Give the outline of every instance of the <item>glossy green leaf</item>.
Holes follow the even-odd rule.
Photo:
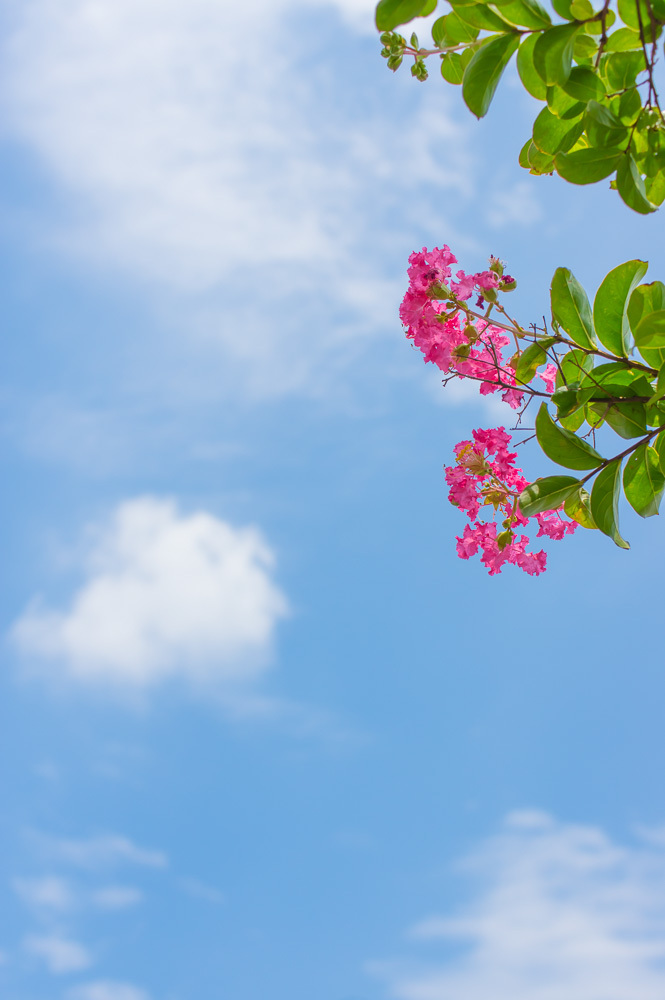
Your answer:
[[[665,476],[660,467],[659,457],[655,448],[644,442],[629,457],[624,468],[623,479],[624,493],[629,503],[639,515],[646,518],[658,514],[660,504],[665,488]]]
[[[432,26],[432,38],[437,46],[442,47],[473,41],[478,36],[478,30],[459,18],[455,11],[437,19]]]
[[[647,197],[644,182],[638,167],[632,155],[626,154],[621,158],[617,170],[617,188],[622,199],[630,208],[641,214],[649,214],[657,210],[657,206],[651,203]]]
[[[626,25],[636,31],[640,30],[640,23],[645,27],[650,24],[650,14],[645,0],[617,0],[617,7],[619,16]]]
[[[647,432],[646,417],[646,409],[644,403],[626,400],[618,402],[598,403],[592,403],[589,408],[600,417],[621,437],[629,440],[643,435]]]
[[[630,297],[627,312],[629,322],[634,334],[641,320],[651,313],[665,309],[665,284],[659,280],[649,283],[639,285],[632,293]]]
[[[531,173],[539,175],[542,174],[551,174],[554,170],[554,156],[541,152],[532,141],[527,151],[527,157]]]
[[[591,513],[598,528],[612,539],[619,547],[629,549],[629,544],[619,535],[618,520],[618,505],[620,490],[621,464],[620,460],[613,460],[599,473],[594,482],[591,494]]]
[[[562,84],[566,82],[571,73],[573,52],[576,35],[579,29],[579,25],[575,24],[556,25],[540,34],[534,48],[534,64],[537,71],[545,82],[549,85]]]
[[[640,351],[645,347],[665,348],[665,309],[661,309],[650,313],[646,314],[635,327],[634,332],[635,344]]]
[[[630,28],[626,27],[617,30],[611,33],[605,46],[605,52],[620,52],[641,49],[642,45],[639,33]]]
[[[558,85],[547,88],[546,98],[549,110],[559,118],[573,120],[581,118],[586,108],[586,103],[573,98]]]
[[[567,20],[571,20],[575,17],[571,12],[571,6],[572,0],[551,0],[552,6],[559,16]]]
[[[554,338],[546,338],[528,346],[521,354],[516,364],[515,371],[515,377],[518,382],[525,384],[530,382],[533,378],[538,367],[547,363],[548,359],[547,351],[555,342]]]
[[[463,80],[465,69],[465,65],[461,54],[456,52],[450,52],[441,60],[441,76],[448,82],[455,85],[460,85]]]
[[[568,268],[558,268],[553,276],[550,293],[553,318],[575,343],[583,347],[593,347],[596,343],[591,308],[585,292],[583,288]]]
[[[659,457],[659,462],[661,470],[665,475],[665,433],[660,433],[656,438],[652,439],[652,445],[655,449]]]
[[[547,86],[535,69],[533,62],[533,49],[538,37],[536,33],[528,34],[520,44],[517,55],[517,70],[523,85],[528,92],[532,96],[540,100],[545,100],[547,93]]]
[[[463,85],[463,98],[468,108],[479,118],[484,117],[488,110],[502,74],[509,60],[519,45],[519,36],[516,32],[492,37],[476,51],[465,71]]]
[[[590,100],[600,101],[605,94],[605,87],[597,72],[588,67],[582,66],[575,66],[571,71],[569,78],[562,86],[563,91],[569,96],[586,104]]]
[[[525,517],[530,517],[542,512],[558,508],[569,497],[579,489],[580,481],[568,476],[552,476],[538,479],[523,490],[518,499],[520,510]]]
[[[581,486],[564,502],[564,512],[581,526],[587,529],[598,529],[591,512],[590,501],[590,496],[585,487]]]
[[[573,348],[566,353],[563,357],[559,359],[559,370],[556,377],[556,386],[560,387],[578,384],[585,374],[593,369],[593,357],[584,351],[578,348]]]
[[[554,423],[549,415],[546,404],[542,403],[536,419],[536,434],[538,442],[546,455],[553,461],[567,468],[578,470],[586,470],[595,468],[605,461],[602,457],[593,447],[573,433],[558,426]]]
[[[625,148],[630,138],[628,130],[618,117],[607,107],[592,99],[587,105],[587,109],[584,120],[586,132],[590,145],[594,147],[608,147]]]
[[[611,53],[605,57],[602,68],[611,90],[617,92],[633,86],[639,73],[644,69],[644,58],[642,52],[628,52]]]
[[[548,13],[536,0],[510,0],[506,3],[501,2],[500,9],[501,16],[515,26],[534,29],[549,27],[551,23],[551,19]]]
[[[379,0],[376,9],[376,26],[379,31],[391,31],[397,27],[410,21],[421,13],[426,6],[427,0]]]
[[[511,31],[514,27],[486,4],[485,2],[471,4],[455,5],[455,10],[459,17],[472,26],[482,30],[491,31]]]
[[[570,12],[576,20],[585,20],[592,17],[594,13],[594,10],[590,0],[572,0],[570,7]]]
[[[583,124],[581,120],[571,122],[558,118],[551,113],[548,108],[543,108],[535,120],[533,128],[533,140],[539,150],[551,156],[560,151],[567,151],[573,146],[583,131]]]
[[[582,185],[596,182],[612,174],[616,170],[623,150],[611,148],[596,149],[592,147],[555,155],[555,166],[559,175],[569,182]]]
[[[593,311],[594,324],[598,338],[609,351],[618,356],[627,356],[631,348],[630,337],[630,326],[628,316],[628,304],[632,293],[647,271],[648,263],[638,260],[630,260],[611,270],[601,284],[595,297]]]

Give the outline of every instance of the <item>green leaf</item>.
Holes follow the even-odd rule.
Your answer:
[[[554,157],[549,154],[542,153],[532,141],[527,149],[527,157],[531,173],[536,175],[547,174],[552,174],[554,170]]]
[[[631,154],[626,154],[621,159],[617,169],[617,188],[622,199],[630,208],[641,214],[648,214],[657,210],[657,206],[651,203],[647,197],[644,182],[636,162]]]
[[[621,437],[625,439],[631,439],[643,435],[647,432],[646,419],[646,409],[644,403],[628,400],[618,402],[606,403],[601,402],[590,404],[589,408],[600,417]]]
[[[607,107],[592,99],[587,105],[587,109],[584,121],[586,132],[590,145],[594,147],[609,147],[624,148],[629,140],[629,132],[616,115]]]
[[[586,104],[568,95],[559,85],[547,88],[547,102],[549,110],[560,119],[580,119],[586,108]]]
[[[579,409],[580,405],[577,398],[578,383],[574,383],[569,386],[563,386],[556,388],[551,397],[551,401],[557,406],[557,416],[560,422],[562,418],[569,416]]]
[[[595,480],[591,494],[591,513],[598,528],[612,539],[620,548],[629,549],[629,544],[619,535],[618,522],[618,504],[620,489],[621,461],[616,459],[599,473]]]
[[[643,71],[645,67],[643,53],[627,51],[612,53],[604,57],[602,68],[605,76],[612,91],[622,91],[634,85],[638,74]]]
[[[624,23],[638,32],[640,28],[640,19],[643,26],[650,25],[650,16],[648,8],[644,0],[617,0],[617,7],[619,16]],[[638,11],[638,3],[639,5],[639,14]]]
[[[555,165],[558,174],[569,182],[582,185],[596,182],[608,176],[615,171],[623,151],[615,148],[587,148],[565,153],[556,154]]]
[[[558,118],[551,113],[548,108],[543,108],[535,120],[533,128],[533,140],[539,150],[551,156],[560,151],[567,151],[573,146],[583,131],[583,125],[582,121],[571,122]]]
[[[580,488],[567,499],[564,504],[564,512],[581,526],[588,529],[598,529],[591,513],[590,502],[590,495],[584,487],[580,485]]]
[[[606,52],[620,52],[641,49],[642,45],[639,32],[627,28],[621,28],[611,34],[606,42],[605,49]]]
[[[571,494],[579,489],[580,481],[568,476],[552,476],[538,479],[523,490],[518,499],[520,510],[525,517],[530,517],[545,511],[558,509]]]
[[[463,80],[465,69],[464,61],[461,54],[456,52],[450,52],[441,60],[441,76],[448,82],[455,85],[461,84]]]
[[[551,26],[551,18],[545,9],[535,0],[511,0],[507,3],[501,3],[500,8],[501,16],[512,24],[517,26],[534,29]]]
[[[508,34],[493,36],[476,51],[465,71],[463,85],[463,97],[467,107],[480,119],[487,113],[503,71],[519,44],[519,36],[516,32]]]
[[[648,263],[640,260],[631,260],[620,265],[608,273],[601,284],[595,297],[593,311],[594,323],[597,335],[602,344],[615,355],[627,357],[631,349],[630,336],[630,326],[628,316],[628,303],[633,291],[648,269]]]
[[[662,472],[665,473],[665,433],[660,433],[654,440],[653,438],[655,449],[659,457],[660,468]]]
[[[544,453],[553,461],[567,468],[579,470],[594,469],[605,461],[599,453],[585,441],[579,438],[575,434],[556,425],[549,415],[546,404],[542,403],[536,419],[536,433],[537,439]]]
[[[575,17],[571,12],[571,6],[572,0],[551,0],[552,6],[558,15],[567,20],[571,20]]]
[[[584,351],[578,348],[573,348],[566,353],[563,357],[559,359],[559,370],[556,377],[556,383],[557,387],[568,386],[579,383],[581,379],[585,374],[593,369],[593,357]]]
[[[574,342],[583,347],[593,347],[596,343],[591,308],[585,292],[583,288],[568,268],[558,268],[553,276],[550,293],[553,319],[558,323]]]
[[[562,86],[565,93],[576,100],[586,103],[590,100],[601,100],[607,91],[597,72],[586,66],[575,66],[571,71],[569,78]]]
[[[545,31],[540,35],[534,47],[534,64],[537,71],[547,85],[564,84],[570,76],[575,38],[580,26],[576,23],[556,26]]]
[[[453,12],[437,19],[432,26],[432,37],[435,44],[441,48],[475,40],[478,34],[478,30],[460,19],[456,13]]]
[[[638,514],[644,518],[657,515],[665,487],[665,476],[660,467],[658,452],[645,441],[629,456],[624,470],[623,479],[624,492],[629,503]]]
[[[570,7],[570,12],[576,20],[584,20],[593,17],[594,11],[593,7],[589,0],[572,0]]]
[[[379,0],[376,9],[376,26],[379,31],[391,31],[397,27],[410,21],[421,13],[426,6],[428,0]]]
[[[485,3],[461,4],[454,2],[454,8],[459,17],[474,27],[482,30],[493,31],[512,31],[514,27],[505,20]]]
[[[533,50],[538,37],[536,33],[528,34],[520,44],[517,55],[517,70],[523,85],[528,92],[532,96],[540,100],[545,100],[547,93],[547,87],[535,68],[533,62]]]
[[[635,341],[637,348],[641,351],[643,347],[665,348],[665,309],[662,309],[646,314],[637,325],[634,330]]]
[[[555,342],[555,338],[543,338],[545,339],[532,344],[522,352],[517,362],[515,369],[515,377],[518,382],[525,384],[529,383],[533,378],[538,367],[546,363],[548,359],[547,351]]]

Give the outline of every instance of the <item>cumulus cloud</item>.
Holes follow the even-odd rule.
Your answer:
[[[82,984],[68,991],[66,995],[68,1000],[150,1000],[149,994],[144,990],[130,983],[110,980],[99,980]]]
[[[419,959],[373,964],[372,971],[387,980],[390,996],[404,1000],[550,1000],[658,1000],[665,995],[665,852],[643,843],[633,847],[618,846],[598,827],[560,824],[542,812],[527,812],[510,815],[501,834],[484,844],[463,868],[477,880],[476,898],[456,912],[431,916],[412,927],[408,937],[430,951],[438,945],[449,955],[446,959]]]
[[[175,676],[194,681],[211,680],[231,687],[257,678],[266,669],[276,622],[287,614],[287,600],[273,581],[274,556],[257,528],[237,528],[207,513],[180,514],[174,502],[148,496],[120,504],[109,520],[95,534],[86,558],[86,579],[66,609],[58,612],[35,602],[13,627],[13,639],[26,658],[56,663],[68,678],[82,682],[104,681],[137,689]]]
[[[26,951],[42,960],[51,973],[59,975],[83,970],[92,964],[92,958],[88,950],[79,942],[55,933],[41,936],[29,936],[24,941],[24,947]]]

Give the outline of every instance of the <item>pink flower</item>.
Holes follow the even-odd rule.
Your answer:
[[[544,381],[546,390],[551,395],[555,389],[555,381],[558,369],[554,363],[549,363],[542,372],[537,373],[540,378]]]
[[[515,464],[517,454],[508,450],[512,439],[504,428],[473,429],[472,439],[459,442],[455,447],[456,465],[445,469],[450,501],[470,518],[461,537],[457,536],[457,552],[460,558],[467,559],[481,552],[481,561],[491,575],[496,575],[506,563],[513,564],[531,575],[538,575],[546,569],[546,552],[528,552],[529,538],[527,534],[516,535],[515,528],[528,526],[531,518],[523,516],[516,499],[528,483],[522,472]],[[558,540],[573,532],[577,526],[575,522],[563,519],[559,510],[538,514],[535,518],[539,528],[536,537],[545,536]],[[491,522],[477,519],[481,509],[492,509],[493,515]],[[495,518],[500,514],[502,519],[502,531],[498,530]]]

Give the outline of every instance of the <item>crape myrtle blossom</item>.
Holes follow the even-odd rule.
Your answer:
[[[480,382],[480,392],[484,395],[503,389],[502,399],[515,409],[521,406],[524,394],[519,390],[513,370],[503,358],[502,352],[512,341],[501,328],[482,318],[474,319],[472,323],[458,304],[468,301],[475,289],[479,293],[476,305],[483,305],[488,295],[495,296],[497,291],[506,291],[516,287],[512,276],[502,274],[502,265],[492,257],[489,270],[472,274],[459,270],[453,278],[451,265],[458,262],[448,247],[411,253],[408,272],[410,283],[400,308],[400,317],[407,330],[407,335],[424,354],[426,362],[432,362],[446,373],[451,372],[461,378],[470,378]]]
[[[422,352],[426,362],[434,363],[445,373],[478,381],[481,395],[502,391],[502,398],[514,409],[520,408],[525,396],[525,384],[516,382],[514,366],[502,354],[512,339],[501,326],[493,324],[489,317],[499,292],[510,291],[517,285],[513,277],[504,273],[504,264],[491,256],[489,270],[472,274],[452,270],[457,261],[448,246],[413,253],[409,258],[409,286],[400,308],[400,317],[406,329],[406,334]],[[469,521],[457,543],[457,553],[463,560],[478,554],[491,575],[498,574],[505,563],[516,565],[531,575],[539,575],[546,567],[546,552],[528,552],[529,535],[518,531],[534,520],[538,526],[537,536],[559,540],[576,529],[577,523],[562,516],[562,507],[526,518],[519,508],[518,497],[529,482],[515,465],[516,453],[507,451],[512,437],[502,428],[473,430],[473,440],[461,442],[455,446],[456,465],[444,469],[451,503],[468,515]],[[554,391],[557,367],[548,363],[538,375],[549,395]],[[483,316],[473,315],[466,303],[476,292],[475,307],[487,307]],[[494,512],[492,521],[479,520],[479,513],[489,507]]]
[[[471,523],[465,526],[462,537],[457,537],[457,554],[465,560],[481,551],[481,561],[492,575],[498,574],[505,563],[515,564],[530,575],[537,575],[546,569],[546,551],[532,552],[526,551],[530,540],[527,534],[517,534],[516,529],[526,527],[532,519],[538,523],[537,537],[545,536],[559,540],[576,529],[578,523],[563,518],[560,513],[563,507],[527,518],[520,511],[517,498],[529,482],[515,465],[516,453],[507,451],[512,437],[502,428],[473,430],[473,441],[462,441],[455,446],[456,465],[445,469],[446,480],[450,488],[449,501],[467,514]],[[492,506],[495,517],[499,514],[503,515],[502,530],[498,531],[495,521],[485,522],[478,520],[479,511],[486,506]]]

